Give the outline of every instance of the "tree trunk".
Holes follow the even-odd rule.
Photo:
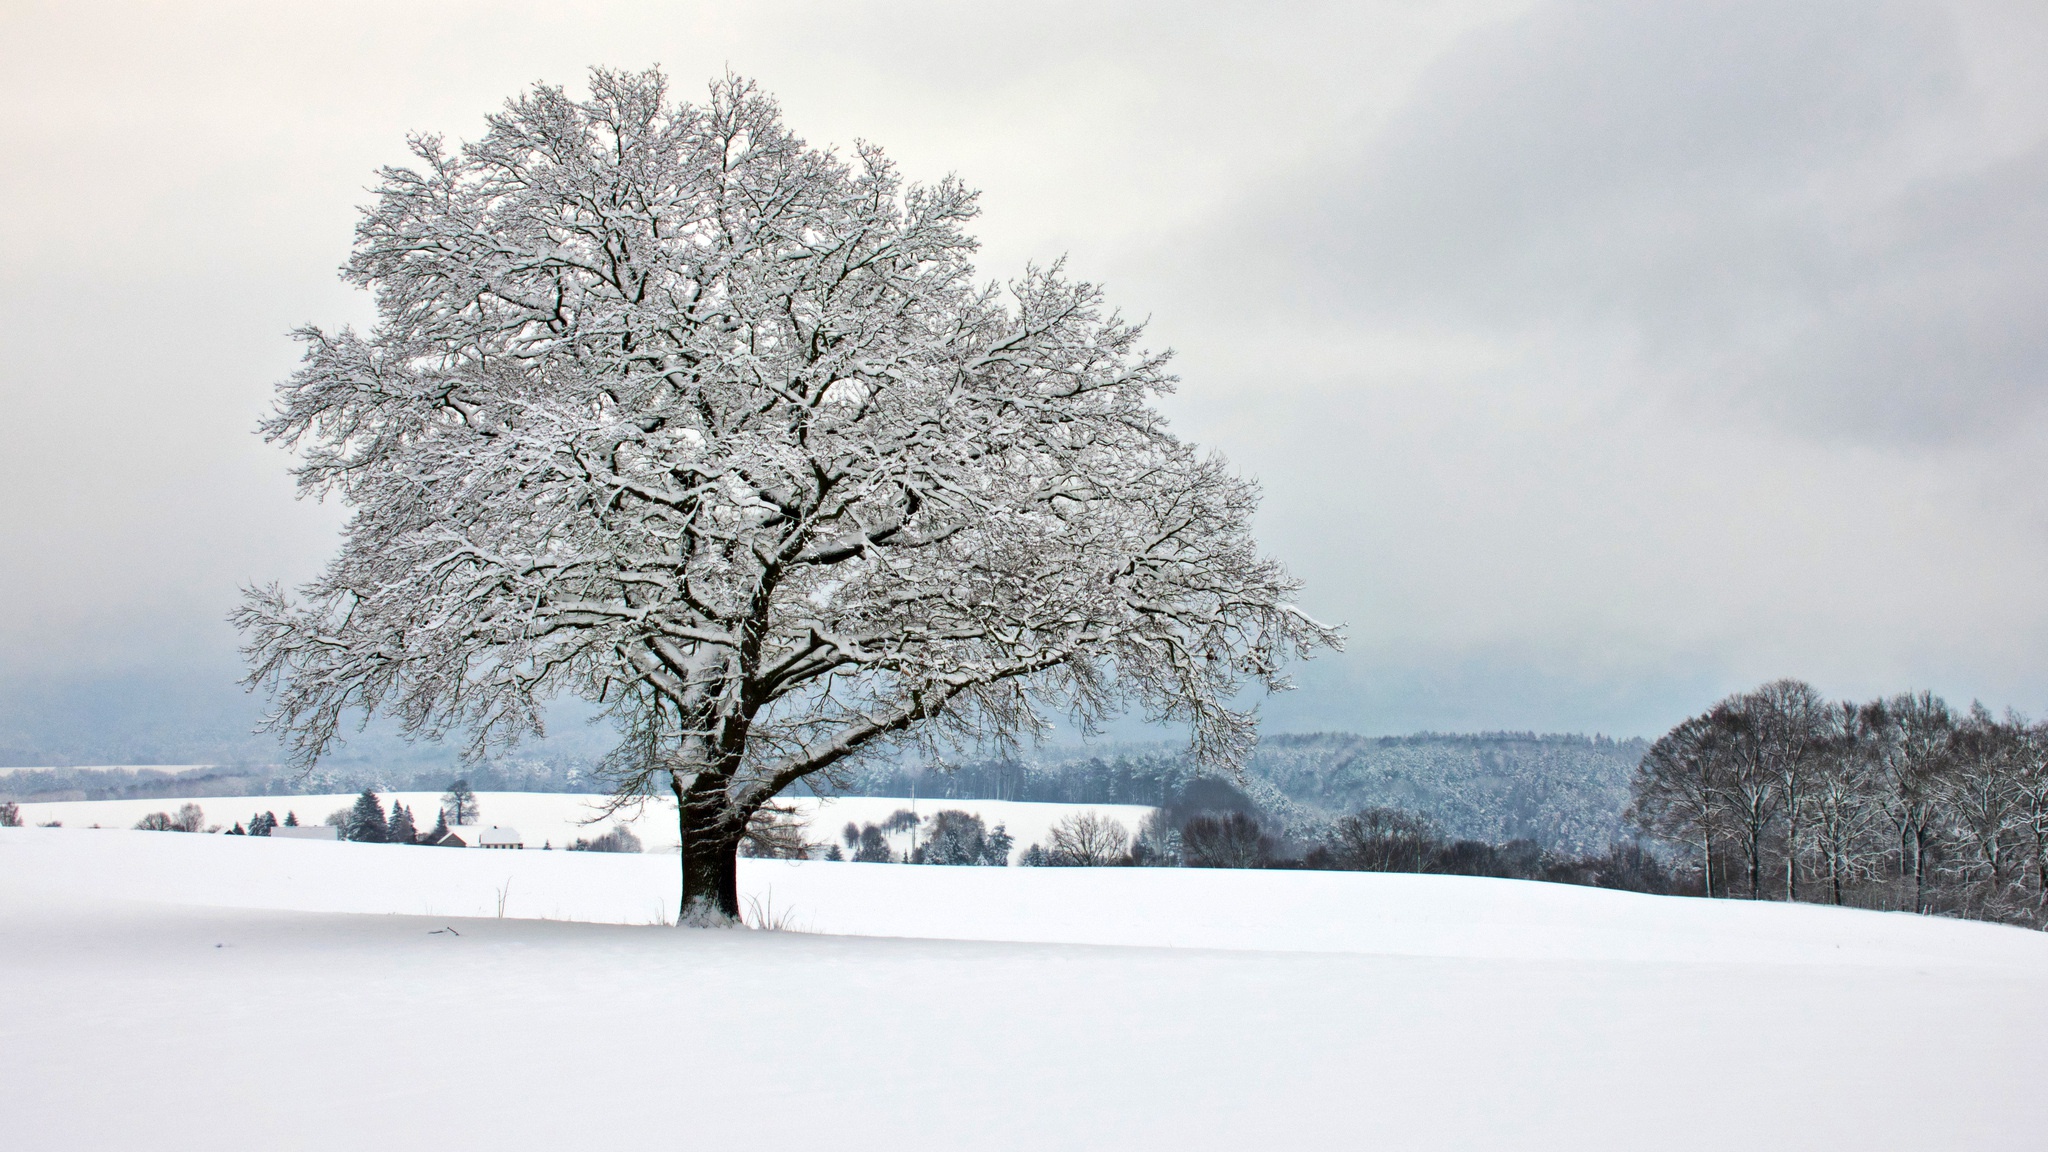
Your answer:
[[[1703,885],[1705,897],[1711,899],[1713,895],[1712,880],[1712,843],[1711,834],[1703,836]],[[2048,884],[2044,884],[2044,892],[2048,892]],[[2048,876],[2048,871],[2043,873]]]
[[[682,890],[677,925],[682,926],[709,927],[730,925],[741,921],[737,887],[737,851],[746,823],[743,819],[734,824],[722,784],[700,775],[687,790],[672,777],[672,787],[678,801]]]
[[[677,924],[685,926],[717,926],[739,922],[740,912],[737,891],[737,838],[722,836],[717,829],[692,830],[686,817],[682,827],[683,847],[681,854],[682,894]]]
[[[1924,914],[1927,910],[1925,899],[1925,882],[1926,838],[1924,825],[1916,822],[1914,833],[1914,874],[1916,890],[1916,912]]]

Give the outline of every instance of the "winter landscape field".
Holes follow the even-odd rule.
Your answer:
[[[1988,924],[1797,905],[1657,897],[1520,881],[1390,874],[1126,868],[980,868],[742,860],[744,896],[783,930],[664,928],[679,891],[675,855],[472,851],[78,828],[0,829],[0,1088],[11,1147],[437,1147],[1230,1148],[2026,1148],[2048,1118],[2037,1084],[2048,1068],[2048,935]]]
[[[86,0],[0,7],[0,787],[0,1149],[707,1150],[2000,1152],[2048,1143],[2048,5],[2007,0],[1590,0],[937,4],[913,0],[273,4]]]

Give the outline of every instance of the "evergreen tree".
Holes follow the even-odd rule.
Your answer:
[[[984,866],[1008,867],[1010,854],[1014,845],[1014,839],[1007,831],[1005,825],[999,823],[986,836],[983,842],[980,864]]]
[[[426,839],[427,844],[438,845],[445,839],[448,833],[447,812],[445,808],[438,811],[436,824]]]
[[[411,809],[402,803],[394,802],[392,813],[387,829],[387,841],[392,843],[413,844],[417,839],[417,830]]]
[[[296,827],[300,825],[294,811],[288,810],[287,816],[284,822],[284,826],[291,827]]]
[[[240,836],[247,834],[241,824],[237,821],[227,834]]]
[[[387,839],[388,829],[385,813],[380,799],[373,790],[365,789],[357,799],[349,815],[346,830],[347,839],[360,842],[381,843]]]

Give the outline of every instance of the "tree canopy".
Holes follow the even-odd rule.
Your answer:
[[[1174,379],[1095,286],[1037,266],[1002,287],[975,279],[975,194],[956,179],[907,185],[879,149],[862,143],[849,158],[804,145],[753,83],[728,76],[701,103],[673,102],[661,74],[598,71],[587,100],[541,85],[507,103],[480,140],[450,150],[437,136],[414,139],[415,167],[385,169],[343,274],[377,301],[372,331],[304,329],[305,365],[282,385],[263,434],[297,450],[301,491],[340,498],[352,511],[339,555],[295,597],[274,586],[250,589],[239,612],[254,682],[276,691],[267,722],[310,765],[356,713],[387,712],[418,737],[466,732],[474,752],[540,729],[545,701],[566,691],[605,705],[625,737],[606,766],[622,803],[666,787],[682,810],[686,914],[736,912],[731,856],[753,813],[792,783],[903,740],[972,742],[1034,733],[1060,711],[1088,722],[1130,705],[1186,726],[1203,761],[1235,765],[1251,746],[1255,718],[1238,700],[1247,683],[1284,688],[1283,661],[1338,638],[1294,607],[1297,585],[1251,538],[1255,486],[1171,434],[1151,403]]]

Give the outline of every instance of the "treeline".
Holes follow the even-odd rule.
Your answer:
[[[1257,802],[1267,832],[1304,842],[1317,838],[1334,820],[1370,807],[1422,813],[1448,837],[1498,843],[1528,838],[1552,853],[1581,854],[1600,851],[1626,833],[1621,816],[1629,800],[1628,779],[1648,744],[1597,737],[1501,732],[1470,735],[1428,733],[1396,737],[1368,737],[1345,733],[1278,735],[1262,740],[1236,785]],[[940,769],[887,764],[870,767],[844,790],[854,795],[1166,806],[1206,773],[1175,746],[1110,747],[1088,754],[1049,752],[1031,759],[988,759]]]
[[[1961,712],[1930,692],[1909,693],[1867,702],[1830,701],[1804,682],[1784,679],[1726,699],[1675,727],[1651,747],[1633,776],[1629,822],[1676,849],[1686,885],[1695,893],[1943,913],[2041,926],[2048,897],[2048,728],[2010,712],[1996,717],[1979,703]]]
[[[1306,869],[1426,873],[1549,881],[1657,893],[1686,892],[1685,881],[1657,855],[1635,843],[1617,843],[1597,853],[1575,854],[1551,850],[1526,837],[1501,843],[1447,836],[1427,816],[1394,808],[1372,807],[1326,823],[1305,839],[1291,834],[1242,789],[1228,781],[1199,776],[1178,789],[1133,830],[1104,812],[1073,812],[1051,826],[1045,839],[1018,852],[1018,865],[1044,867],[1166,867]],[[744,855],[886,863],[1000,866],[1009,863],[1014,841],[1001,824],[989,829],[978,815],[947,809],[921,819],[906,808],[878,822],[846,824],[836,844],[811,843],[788,809],[766,810],[751,828],[741,850]]]
[[[411,773],[400,768],[366,769],[319,769],[309,773],[278,767],[254,766],[221,766],[174,772],[151,768],[99,768],[61,767],[26,769],[0,774],[0,801],[35,802],[237,796],[293,796],[359,792],[365,788],[383,792],[422,792],[440,789],[451,774],[443,767]],[[568,793],[600,793],[590,761],[575,759],[510,759],[473,765],[468,771],[470,786],[481,791]]]

